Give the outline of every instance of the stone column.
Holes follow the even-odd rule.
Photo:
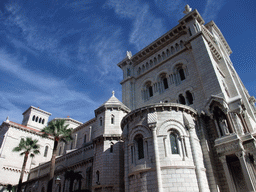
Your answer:
[[[201,165],[198,155],[198,149],[196,144],[195,139],[197,139],[197,137],[195,131],[195,125],[190,125],[189,130],[190,137],[190,141],[192,152],[193,159],[195,166],[196,175],[199,189],[200,192],[208,191],[210,191],[206,189],[209,189],[208,186],[204,186],[204,182],[203,182],[206,178],[205,179],[202,173],[202,170],[200,165]]]
[[[129,192],[129,181],[128,177],[129,171],[129,157],[128,159],[129,155],[128,144],[127,138],[125,141],[124,139],[124,172],[125,192]]]
[[[222,163],[224,170],[226,178],[228,183],[229,189],[231,192],[235,192],[237,191],[235,187],[234,182],[229,170],[226,160],[226,156],[222,156],[221,155],[220,160]]]
[[[242,169],[243,174],[247,187],[249,191],[255,191],[256,188],[255,187],[253,184],[252,179],[250,175],[250,174],[247,163],[246,164],[245,156],[245,152],[243,151],[239,151],[241,152],[237,152],[236,154],[240,162]]]
[[[151,125],[152,130],[153,134],[153,139],[154,151],[155,155],[156,169],[156,174],[157,178],[155,179],[157,179],[158,189],[159,192],[163,192],[162,186],[162,182],[161,171],[160,164],[159,151],[157,138],[156,129],[156,125],[154,124],[155,125]]]

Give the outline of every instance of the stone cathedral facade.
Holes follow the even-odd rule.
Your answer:
[[[256,121],[255,98],[249,95],[235,70],[229,57],[232,52],[230,48],[217,25],[212,21],[206,24],[197,10],[192,10],[186,5],[184,18],[180,19],[178,25],[134,55],[128,52],[126,58],[117,65],[123,70],[122,91],[122,103],[113,94],[108,101],[95,110],[95,117],[83,124],[71,119],[69,121],[77,122],[73,126],[73,141],[66,144],[61,142],[58,148],[58,157],[56,161],[54,191],[68,191],[70,182],[64,178],[65,171],[69,170],[80,171],[83,177],[81,182],[75,180],[73,188],[74,191],[80,188],[85,191],[106,192],[114,191],[137,192],[141,191],[162,192],[174,191],[179,192],[246,192],[256,191]],[[30,192],[36,191],[45,192],[47,187],[47,175],[49,171],[50,162],[44,162],[30,169],[27,181],[23,183],[24,190]],[[34,118],[28,115],[27,119]],[[5,121],[2,125],[8,125]]]

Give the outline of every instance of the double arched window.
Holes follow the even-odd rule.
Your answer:
[[[185,93],[185,97],[184,98],[183,94],[179,94],[178,101],[178,103],[185,105],[187,105],[185,104],[189,105],[193,104],[193,97],[191,92],[190,91],[186,91]]]

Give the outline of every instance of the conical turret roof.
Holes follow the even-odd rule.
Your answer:
[[[102,109],[111,108],[118,108],[123,110],[127,112],[128,112],[131,110],[120,101],[115,97],[114,92],[113,90],[112,95],[105,103],[104,103],[98,108],[95,110],[95,114],[96,113],[102,110]]]

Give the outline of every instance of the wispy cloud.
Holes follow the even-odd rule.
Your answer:
[[[180,19],[184,14],[182,13],[186,4],[186,2],[182,0],[155,0],[155,3],[161,11],[163,11],[168,17],[176,19]]]
[[[8,108],[15,110],[18,108],[13,103],[19,103],[27,106],[32,105],[41,106],[45,107],[47,111],[53,112],[57,115],[62,117],[67,115],[65,111],[69,111],[69,115],[74,116],[79,119],[85,119],[81,117],[81,112],[77,113],[80,109],[81,110],[85,108],[90,109],[91,113],[92,113],[96,106],[97,108],[97,103],[86,94],[81,91],[79,92],[73,89],[71,85],[65,80],[59,79],[48,74],[44,74],[32,71],[24,67],[26,63],[20,61],[19,56],[11,54],[4,50],[0,48],[0,65],[1,71],[3,71],[7,74],[12,76],[19,80],[17,83],[21,86],[17,86],[16,85],[17,89],[11,90],[2,86],[1,95],[2,95],[1,100],[4,101],[0,103],[0,107],[5,109],[6,114],[8,114]],[[60,110],[61,106],[65,106],[66,110],[64,111]],[[12,83],[11,79],[8,83]]]
[[[127,1],[121,0],[123,1],[115,0],[110,0],[105,4],[109,7],[114,9],[116,14],[122,18],[127,18],[132,20],[133,21],[129,37],[129,43],[133,45],[137,51],[138,51],[147,45],[165,32],[165,28],[162,22],[162,19],[156,17],[150,10],[150,8],[148,4],[139,2],[140,1]]]
[[[133,18],[137,17],[138,12],[140,12],[140,5],[139,1],[135,1],[117,0],[108,0],[105,5],[107,7],[112,8],[114,9],[116,14],[123,18]]]
[[[144,5],[140,12],[138,13],[135,21],[134,24],[132,32],[131,31],[129,42],[135,46],[137,50],[140,50],[159,37],[165,32],[165,28],[163,24],[161,19],[159,18],[154,17],[149,10],[149,6],[148,5]]]
[[[226,1],[227,0],[207,0],[207,1],[203,15],[204,20],[207,22],[212,21],[210,20],[214,20],[216,19],[219,12],[224,5],[225,5]]]

